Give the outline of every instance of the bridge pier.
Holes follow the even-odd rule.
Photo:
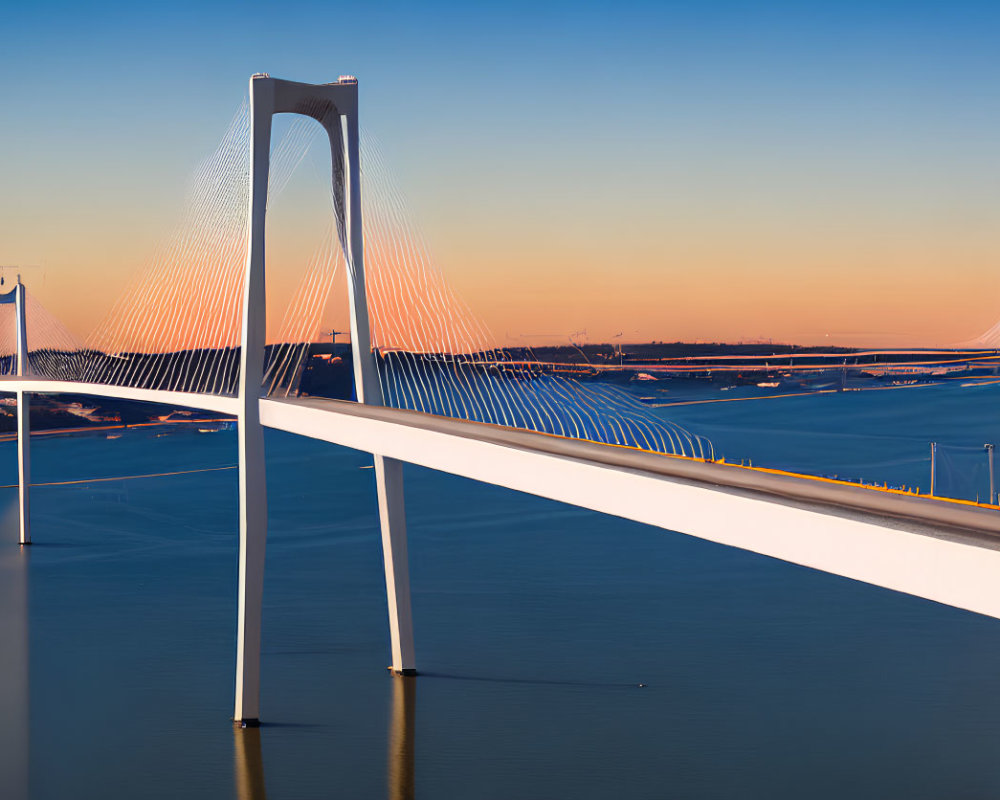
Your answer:
[[[402,462],[375,454],[374,459],[389,619],[392,660],[391,670],[402,675],[416,675],[416,670],[409,576]]]
[[[28,393],[19,389],[16,394],[18,470],[19,508],[19,517],[20,545],[27,545],[31,543],[30,526],[30,436],[31,432],[30,423],[30,401]]]
[[[267,507],[263,431],[258,419],[243,417],[239,421],[239,478],[240,524],[238,590],[237,653],[234,722],[243,727],[253,727],[259,724],[260,664],[263,589],[267,528]]]
[[[30,395],[22,389],[17,389],[16,396],[18,458],[19,518],[19,541],[22,546],[31,543],[30,526]],[[16,373],[18,377],[26,377],[29,373],[26,313],[26,291],[19,275],[13,293],[16,324]]]

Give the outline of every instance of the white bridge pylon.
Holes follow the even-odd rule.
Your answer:
[[[360,142],[357,80],[347,78],[332,84],[314,85],[275,79],[260,73],[250,79],[251,150],[248,242],[244,286],[238,422],[239,458],[240,537],[235,722],[245,725],[257,724],[259,717],[261,618],[267,520],[266,482],[263,433],[259,409],[265,354],[266,297],[265,292],[265,231],[272,121],[275,114],[288,113],[315,118],[328,134],[331,151],[333,193],[337,227],[347,266],[349,308],[356,396],[359,403],[382,406],[381,390],[372,353],[364,269],[364,243],[361,206]],[[415,666],[401,464],[376,453],[374,461],[387,590],[393,671],[415,675]]]
[[[30,493],[30,404],[29,395],[21,386],[15,390],[18,463],[18,477],[19,541],[22,546],[31,544],[29,503]],[[26,300],[25,287],[18,276],[17,282],[12,290],[0,296],[0,305],[13,304],[15,308],[15,337],[14,372],[18,379],[29,377],[29,369],[26,315]]]

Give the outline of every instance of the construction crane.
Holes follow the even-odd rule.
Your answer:
[[[346,334],[349,332],[341,331],[331,330],[327,332],[321,332],[321,335],[331,335],[332,344],[336,345],[336,336],[339,335]]]

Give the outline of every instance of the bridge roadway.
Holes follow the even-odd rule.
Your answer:
[[[991,616],[1000,619],[1000,513],[989,508],[921,496],[893,494],[852,485],[677,457],[410,411],[316,398],[259,399],[260,420],[265,426],[675,531]],[[71,393],[158,403],[236,415],[241,401],[234,397],[30,378],[0,378],[0,392]]]

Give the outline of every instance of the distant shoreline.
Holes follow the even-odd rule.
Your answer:
[[[92,433],[149,427],[177,425],[208,424],[227,422],[232,422],[234,418],[224,417],[209,419],[185,419],[163,420],[124,424],[97,426],[80,426],[64,428],[42,429],[32,429],[31,436],[68,435],[80,433]],[[0,433],[0,442],[16,441],[17,437],[16,433]]]

